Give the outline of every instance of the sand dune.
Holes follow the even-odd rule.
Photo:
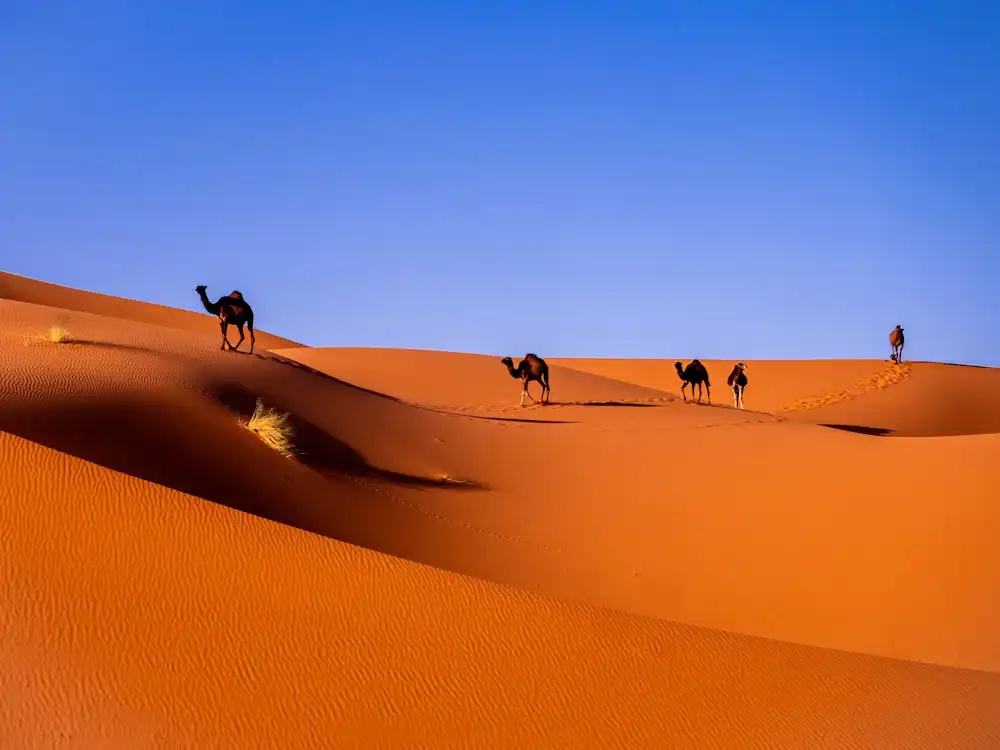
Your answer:
[[[908,363],[898,366],[879,360],[747,361],[750,381],[744,400],[747,410],[774,413],[798,422],[830,425],[867,434],[902,437],[970,435],[1000,432],[1000,369],[932,363]],[[552,363],[627,383],[679,394],[679,382],[671,360],[552,359]],[[711,374],[716,404],[731,405],[731,395],[725,381],[735,361],[702,360]]]
[[[347,381],[414,403],[434,406],[446,411],[503,413],[513,410],[523,419],[543,418],[538,410],[522,410],[519,405],[522,386],[519,380],[512,378],[500,362],[501,356],[414,350],[388,350],[368,348],[335,348],[310,351],[275,350],[280,354]],[[674,397],[661,390],[594,375],[550,363],[550,382],[558,391],[558,398],[552,398],[552,406],[659,404],[674,401]],[[540,385],[529,383],[529,394],[536,399],[540,398]]]
[[[1000,446],[996,435],[956,444],[916,446],[871,441],[849,433],[787,422],[788,417],[685,404],[663,394],[645,408],[558,406],[508,410],[512,417],[528,414],[553,424],[488,422],[474,417],[501,409],[501,402],[464,403],[468,419],[436,423],[434,435],[455,446],[450,455],[462,472],[491,487],[481,502],[456,493],[439,499],[401,487],[391,491],[412,504],[519,544],[467,543],[461,532],[422,552],[386,550],[422,561],[551,595],[657,617],[803,643],[974,668],[1000,669],[1000,649],[992,635],[1000,616],[988,593],[1000,585],[988,539],[1000,529],[1000,509],[988,501],[991,456]],[[309,348],[301,358],[333,375],[364,374],[358,385],[382,388],[394,372],[435,372],[447,364],[466,397],[505,397],[512,381],[491,358],[428,352],[361,350],[363,365],[344,371],[344,352]],[[424,402],[442,401],[440,380],[411,376],[397,393]],[[563,399],[558,382],[574,382],[570,370],[553,368],[553,402]],[[637,397],[627,383],[594,382],[621,398]],[[934,536],[943,523],[952,529],[946,540]],[[947,541],[958,536],[966,540],[959,549]],[[804,387],[789,377],[788,391]],[[884,478],[892,466],[891,494]],[[486,378],[500,378],[500,390]]]
[[[743,359],[748,366],[746,373],[749,381],[744,400],[745,409],[757,411],[774,412],[794,405],[801,400],[809,400],[825,394],[839,393],[884,370],[887,363],[875,360],[810,360],[792,361]],[[624,360],[620,359],[554,359],[553,362],[578,370],[648,387],[662,389],[679,396],[681,384],[674,368],[675,359]],[[726,380],[737,360],[720,360],[702,359],[703,363],[709,371],[715,403],[723,405],[732,405],[732,395],[726,385]],[[682,358],[684,364],[690,363],[690,358]]]
[[[217,326],[206,325],[206,320],[211,321],[212,317],[202,311],[194,312],[74,289],[0,271],[0,299],[23,302],[55,308],[50,325],[56,324],[58,316],[66,326],[72,318],[71,312],[83,312],[162,327],[174,328],[204,335],[208,341],[214,338],[217,347],[221,341]],[[258,329],[256,333],[256,349],[262,350],[281,347],[300,347],[298,343]],[[214,300],[232,290],[210,289],[207,294]],[[197,304],[197,296],[192,285],[192,304]],[[231,330],[231,340],[234,344],[238,337]],[[243,347],[250,345],[248,339]]]
[[[838,400],[828,405],[801,411],[795,418],[816,423],[833,425],[870,434],[900,437],[924,437],[990,434],[1000,434],[1000,370],[993,368],[970,367],[931,363],[903,364],[908,373],[895,387],[869,390],[850,399]]]
[[[907,419],[916,400],[939,434],[988,431],[960,409],[927,407],[944,392],[963,390],[974,403],[987,404],[994,371],[916,364],[905,379],[838,401],[827,398],[881,372],[886,363],[751,363],[750,376],[784,378],[757,388],[775,413],[683,404],[674,374],[659,390],[653,365],[553,359],[553,406],[519,409],[519,386],[492,356],[406,351],[279,348],[253,357],[217,351],[212,317],[122,303],[116,316],[79,291],[63,300],[46,284],[37,292],[25,279],[14,300],[0,301],[0,555],[0,644],[0,746],[22,747],[332,746],[337,747],[991,747],[1000,741],[1000,610],[993,595],[1000,585],[993,543],[1000,533],[1000,511],[991,499],[999,434],[912,441],[877,437],[819,426],[834,418],[918,432]],[[240,426],[258,399],[291,414],[299,457],[285,460]],[[68,307],[73,337],[59,345],[31,338]],[[818,408],[777,411],[809,398]]]

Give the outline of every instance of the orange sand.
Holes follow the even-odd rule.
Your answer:
[[[682,403],[672,361],[552,360],[552,406],[518,408],[520,385],[505,373],[496,356],[370,349],[314,350],[259,332],[257,357],[220,352],[213,317],[94,295],[0,273],[0,593],[0,747],[492,747],[923,748],[1000,746],[1000,567],[993,543],[1000,537],[998,370],[917,363],[897,379],[883,362],[749,362],[746,411],[734,411],[725,381],[731,362],[709,362],[715,408]],[[298,459],[284,459],[239,425],[258,399],[292,415]],[[57,320],[71,333],[64,344],[33,340]]]

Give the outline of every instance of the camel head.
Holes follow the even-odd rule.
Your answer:
[[[512,378],[518,378],[522,377],[522,373],[520,365],[515,367],[514,363],[511,357],[505,357],[500,361],[507,369]]]
[[[747,370],[747,365],[742,362],[738,362],[736,366],[740,371],[744,371]]]
[[[200,285],[196,286],[195,291],[200,294],[204,294],[208,286],[204,285]]]
[[[683,375],[684,370],[682,362],[678,361],[676,362],[675,363],[675,368],[677,372],[679,375]]]

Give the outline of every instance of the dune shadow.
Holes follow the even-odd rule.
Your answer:
[[[323,474],[331,472],[339,474],[380,480],[403,486],[421,488],[448,488],[454,490],[483,490],[488,488],[485,484],[472,480],[455,481],[442,478],[426,477],[399,472],[374,466],[352,447],[306,419],[285,408],[281,400],[266,395],[261,398],[265,406],[288,415],[288,421],[292,428],[297,462]],[[233,383],[217,383],[209,389],[209,396],[246,419],[253,413],[258,396],[243,386]]]
[[[369,389],[341,379],[302,363],[268,351],[266,355],[255,352],[252,356],[264,361],[295,368],[314,376],[372,395],[396,402],[403,403],[401,399],[382,392]]]
[[[838,430],[874,436],[886,436],[892,434],[894,430],[884,428],[856,425],[834,424],[822,423],[820,426]]]
[[[509,422],[533,424],[578,424],[578,422],[570,420],[537,419],[486,415],[462,412],[456,412],[438,409],[430,409],[437,413],[466,418],[491,421]]]
[[[263,361],[291,367],[327,381],[391,401],[403,403],[400,399],[385,393],[368,389],[340,379],[301,363],[270,352],[264,354],[257,352],[252,353],[244,350],[230,350],[223,354],[255,358]],[[185,356],[163,350],[140,345],[105,341],[82,339],[70,339],[63,345],[75,345],[123,351],[131,351],[170,357],[187,361],[198,361],[193,357]],[[222,351],[217,348],[212,351]]]
[[[78,339],[72,338],[65,343],[71,346],[77,346],[106,349],[118,351],[129,351],[138,352],[160,356],[168,356],[177,357],[178,355],[158,349],[141,345],[130,344],[84,339]]]
[[[485,484],[465,478],[417,476],[372,465],[357,450],[300,416],[291,415],[297,457],[291,460],[279,455],[239,424],[239,416],[205,402],[205,397],[194,394],[182,399],[151,393],[134,395],[96,396],[28,404],[0,404],[0,430],[113,471],[274,521],[333,538],[352,541],[357,533],[345,525],[338,482],[355,478],[413,488],[455,492],[489,490]],[[209,396],[245,417],[253,411],[257,396],[237,386],[223,386]],[[264,396],[265,406],[281,407]]]

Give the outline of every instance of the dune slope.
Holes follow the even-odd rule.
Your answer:
[[[394,373],[401,382],[396,393],[430,405],[444,400],[442,381],[410,373],[450,370],[469,402],[444,408],[464,414],[435,424],[435,435],[468,475],[490,486],[487,494],[432,496],[403,487],[390,490],[404,502],[460,523],[420,553],[393,551],[425,562],[555,596],[683,622],[816,645],[973,668],[1000,669],[1000,648],[991,634],[1000,624],[1000,613],[989,593],[1000,585],[991,539],[1000,529],[1000,508],[989,501],[993,453],[1000,447],[999,436],[981,436],[951,444],[872,443],[867,437],[789,421],[788,417],[685,404],[664,393],[650,401],[628,400],[630,384],[595,379],[575,381],[606,389],[639,408],[562,401],[576,371],[553,368],[553,406],[521,409],[505,404],[509,377],[487,357],[368,349],[354,368],[345,368],[346,353],[338,350],[308,349],[303,356],[314,368],[358,379],[366,387],[389,387]],[[463,523],[494,539],[474,539],[461,531]],[[548,423],[494,421],[497,415],[542,420]],[[885,492],[885,467],[894,467],[893,493]]]
[[[835,393],[849,388],[859,381],[881,372],[887,366],[884,362],[872,360],[743,360],[748,367],[746,371],[749,382],[743,399],[746,410],[765,412],[775,412],[800,400],[814,398],[821,394]],[[676,372],[673,359],[572,359],[560,358],[552,361],[577,370],[643,386],[662,389],[679,395],[681,383]],[[722,405],[732,405],[732,395],[725,382],[736,361],[703,359],[703,363],[709,371],[715,403]],[[684,358],[683,364],[690,362],[690,358]]]
[[[935,363],[905,363],[906,377],[893,387],[867,391],[849,399],[833,400],[828,404],[802,410],[793,416],[796,420],[829,425],[866,434],[900,437],[924,437],[990,434],[1000,434],[1000,369],[960,366]]]
[[[0,744],[134,747],[359,746],[844,747],[985,747],[1000,738],[1000,659],[996,553],[1000,514],[990,499],[998,435],[912,441],[880,439],[796,421],[798,417],[683,404],[671,393],[553,363],[553,406],[519,409],[519,387],[492,357],[409,351],[283,349],[252,356],[220,352],[203,332],[76,310],[71,340],[58,344],[31,338],[49,325],[58,305],[0,300],[0,546],[0,660]],[[258,399],[290,415],[298,457],[286,460],[240,426]],[[783,390],[809,398],[807,386],[790,379]],[[898,474],[889,493],[881,480],[887,465]]]
[[[221,340],[218,325],[210,315],[201,311],[195,312],[79,290],[0,271],[0,299],[23,302],[55,308],[50,325],[59,324],[69,328],[73,312],[82,312],[130,321],[200,333],[219,344]],[[256,329],[256,349],[263,350],[281,347],[301,347],[299,343]],[[214,300],[230,291],[219,289],[207,291],[210,299]],[[266,319],[261,310],[256,310],[258,325]],[[230,340],[234,343],[239,337],[232,329]],[[197,296],[192,285],[192,302],[197,304]],[[248,338],[244,346],[250,345]]]
[[[1000,675],[873,658],[718,633],[547,600],[365,551],[185,496],[6,435],[0,435],[3,465],[21,467],[0,488],[3,608],[0,612],[0,736],[8,747],[144,747],[465,747],[753,747],[987,747],[1000,737]]]

